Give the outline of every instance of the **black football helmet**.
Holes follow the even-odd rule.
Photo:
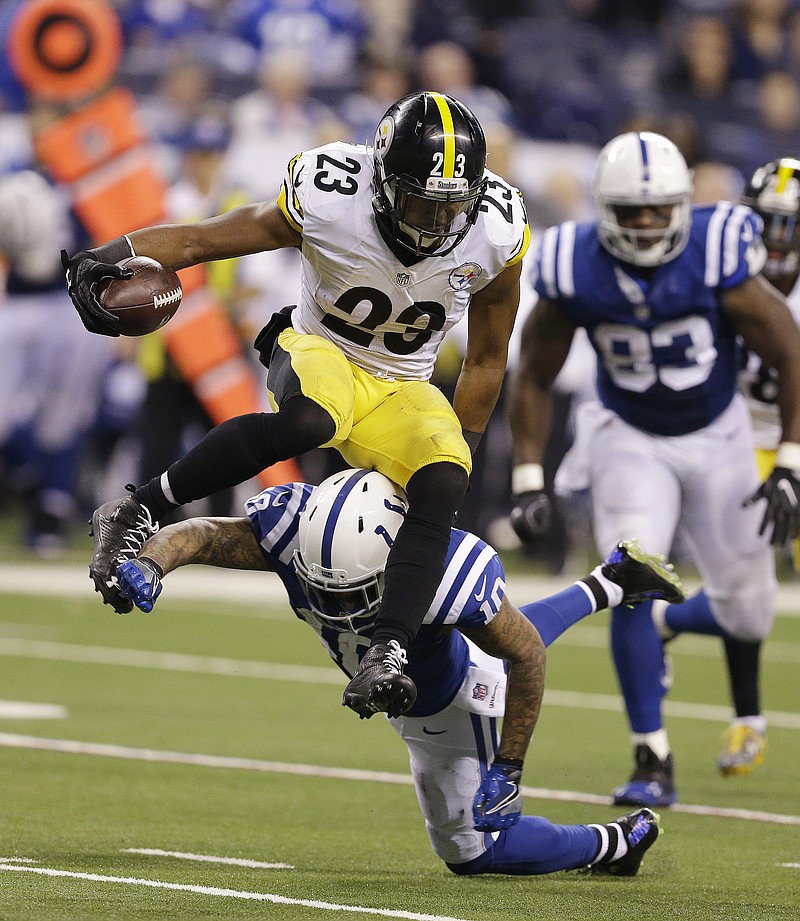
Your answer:
[[[373,207],[379,226],[388,237],[414,256],[440,256],[450,252],[465,236],[475,221],[487,183],[485,176],[486,144],[482,126],[468,108],[453,97],[433,92],[421,92],[404,97],[389,108],[377,128],[374,145]]]
[[[800,160],[787,157],[768,163],[756,170],[748,182],[741,200],[753,209],[764,221],[763,239],[769,255],[762,274],[776,286],[787,294],[800,272]]]

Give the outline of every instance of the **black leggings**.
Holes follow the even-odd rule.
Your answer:
[[[409,501],[409,511],[398,533],[389,555],[386,570],[384,596],[373,636],[373,643],[385,643],[394,638],[404,647],[414,638],[431,604],[444,575],[446,555],[455,514],[468,486],[468,475],[462,467],[450,462],[438,462],[423,467],[412,476],[406,488]]]
[[[289,459],[326,443],[335,434],[335,424],[327,411],[311,400],[301,395],[286,400],[278,413],[254,413],[232,418],[214,428],[182,458],[171,465],[168,471],[169,484],[176,504],[181,505],[243,483],[278,461]],[[155,477],[147,485],[136,490],[135,496],[158,518],[175,506],[165,498],[160,485],[160,477]]]

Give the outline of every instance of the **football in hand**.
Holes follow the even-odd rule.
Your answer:
[[[118,265],[133,272],[132,277],[123,279],[110,278],[102,279],[97,287],[97,297],[102,307],[119,319],[115,327],[122,336],[136,337],[148,334],[160,328],[170,320],[180,306],[182,298],[182,288],[177,273],[148,257],[134,256],[121,261]]]

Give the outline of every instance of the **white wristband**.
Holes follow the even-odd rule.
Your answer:
[[[776,456],[775,466],[787,468],[794,471],[800,471],[800,443],[784,442],[779,445]]]
[[[542,465],[535,463],[526,463],[514,467],[512,473],[512,494],[516,495],[520,495],[524,493],[544,489],[544,477]],[[800,446],[797,446],[799,451]]]

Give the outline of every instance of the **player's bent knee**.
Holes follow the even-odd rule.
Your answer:
[[[444,862],[450,871],[457,875],[475,875],[488,872],[491,866],[491,856],[489,850],[478,857],[466,862],[460,863]]]
[[[457,508],[465,494],[469,483],[469,478],[465,469],[454,463],[446,462],[437,462],[426,466],[415,472],[408,482],[406,489],[411,506],[423,507],[446,507]]]
[[[762,597],[757,600],[753,598],[752,603],[742,603],[740,599],[726,604],[718,599],[714,599],[713,605],[715,617],[723,628],[732,638],[744,642],[758,642],[766,639],[771,630],[774,619],[774,609],[767,598]]]

